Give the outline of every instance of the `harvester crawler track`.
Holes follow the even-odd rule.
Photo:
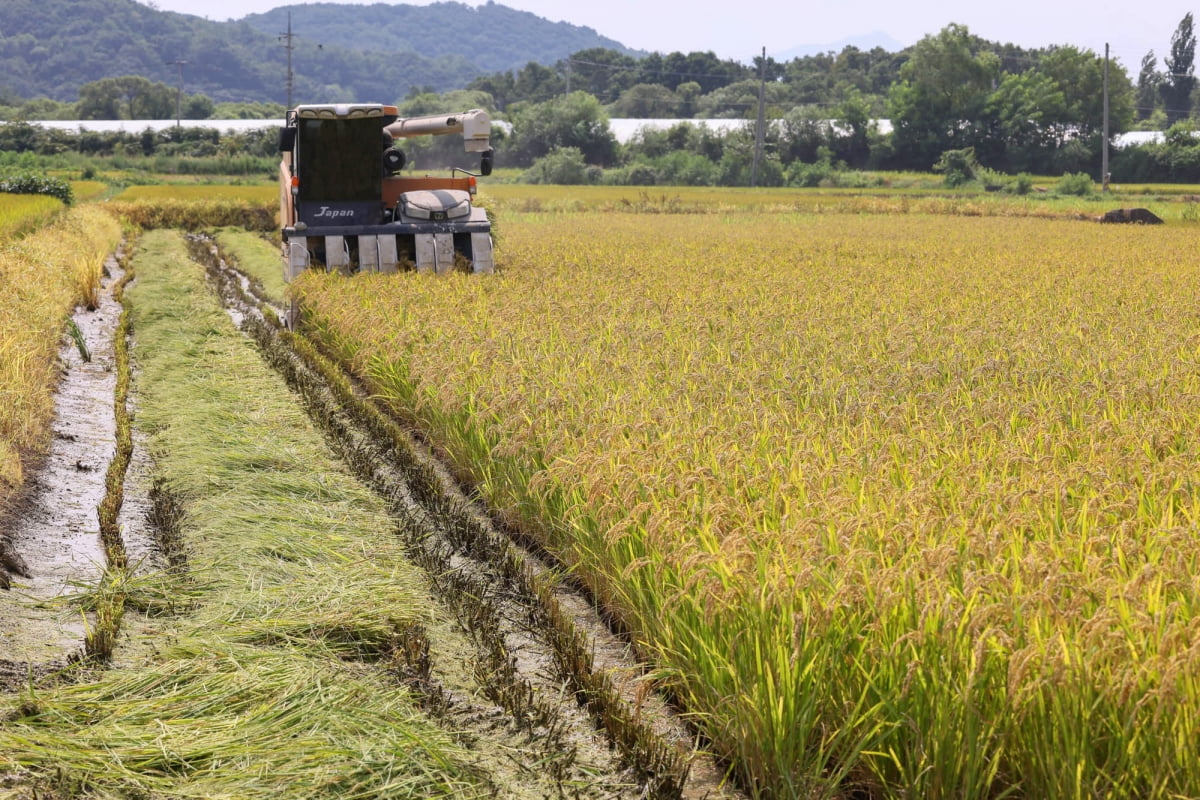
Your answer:
[[[484,510],[471,503],[411,434],[356,387],[354,381],[303,337],[282,326],[286,312],[263,297],[249,280],[226,264],[208,238],[194,238],[193,253],[205,265],[234,318],[300,398],[333,447],[359,477],[386,499],[411,560],[423,568],[436,595],[479,650],[476,671],[487,673],[488,699],[505,709],[518,729],[556,737],[564,745],[600,730],[620,755],[634,796],[661,798],[742,797],[724,784],[721,768],[695,748],[695,735],[661,697],[645,690],[646,676],[633,657],[630,643],[608,629],[586,596],[564,579],[563,571],[498,531]],[[410,672],[427,687],[431,681],[427,654],[415,654]],[[575,712],[562,714],[562,698],[570,700]],[[568,730],[582,722],[586,730]]]

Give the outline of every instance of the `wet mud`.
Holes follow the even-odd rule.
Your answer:
[[[80,652],[86,632],[86,618],[69,598],[95,583],[106,566],[96,509],[105,495],[105,475],[116,448],[113,402],[116,374],[113,338],[122,307],[113,299],[113,288],[123,275],[116,258],[109,258],[95,309],[78,307],[73,315],[83,346],[70,336],[65,336],[59,354],[63,374],[55,396],[55,417],[52,442],[43,462],[32,471],[21,499],[2,528],[18,569],[7,569],[9,588],[0,592],[0,688],[11,688],[65,667]]]

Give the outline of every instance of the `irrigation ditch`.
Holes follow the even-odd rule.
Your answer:
[[[229,266],[208,236],[188,236],[188,251],[232,320],[291,389],[344,467],[380,499],[393,534],[436,606],[417,618],[394,623],[368,649],[356,638],[354,651],[375,676],[404,691],[463,754],[479,797],[728,798],[744,796],[725,782],[723,769],[698,748],[692,729],[654,689],[628,642],[607,627],[602,616],[562,569],[509,535],[450,478],[419,440],[304,338],[281,325],[282,309],[250,278]],[[107,567],[82,580],[93,587],[82,603],[87,622],[70,634],[78,649],[63,648],[54,658],[11,658],[7,690],[28,692],[49,674],[64,682],[86,682],[100,668],[138,669],[140,653],[157,653],[166,618],[187,611],[190,575],[187,494],[159,475],[136,414],[138,330],[129,331],[125,314],[111,317],[112,359],[132,364],[133,371],[113,369],[111,461],[101,482],[108,488],[99,506],[97,535]],[[64,785],[19,769],[6,775],[0,758],[0,797],[13,785],[26,796],[66,796],[86,790],[87,782]],[[164,599],[152,576],[162,573],[184,588],[179,599]],[[25,699],[10,720],[45,706]],[[138,575],[152,575],[151,589],[137,588]],[[112,286],[120,299],[119,267],[114,263]],[[320,635],[350,638],[353,634],[325,632]],[[132,341],[133,359],[123,350]]]
[[[105,611],[93,606],[81,613],[70,600],[85,586],[102,582],[108,564],[114,571],[126,567],[125,543],[150,562],[158,548],[151,542],[151,528],[135,509],[144,508],[145,491],[121,515],[121,493],[131,446],[126,401],[128,385],[121,293],[126,274],[117,253],[107,260],[94,307],[77,307],[68,324],[69,334],[60,346],[61,379],[55,394],[55,420],[50,450],[36,466],[24,492],[3,528],[5,592],[0,592],[0,689],[11,689],[29,680],[62,674],[86,659],[88,649],[104,646],[95,638],[105,626],[97,621]]]

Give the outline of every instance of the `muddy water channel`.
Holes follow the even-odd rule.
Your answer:
[[[228,268],[206,239],[193,240],[191,254],[208,269],[209,285],[268,362],[286,381],[347,470],[383,499],[406,557],[419,568],[435,604],[424,623],[405,637],[386,674],[410,691],[418,706],[442,730],[477,754],[477,766],[500,797],[727,798],[743,796],[723,782],[723,769],[697,751],[692,733],[666,701],[651,690],[627,642],[609,630],[586,597],[559,579],[557,570],[492,526],[487,511],[472,504],[409,433],[377,409],[335,367],[278,324],[279,310],[254,293],[252,282]],[[64,373],[53,451],[37,474],[10,538],[21,568],[8,592],[0,592],[0,688],[12,691],[67,664],[79,650],[87,627],[78,606],[63,598],[98,580],[104,568],[96,508],[105,495],[105,473],[114,450],[112,336],[121,310],[110,292],[121,271],[113,261],[99,309],[76,314],[91,361],[84,359],[75,343],[63,348]],[[162,497],[151,503],[144,488],[155,481],[155,465],[147,454],[134,415],[134,449],[119,526],[134,573],[184,564],[174,553],[160,554],[150,520],[163,521]],[[140,627],[128,619],[112,663],[127,666],[137,660],[121,653],[153,650],[156,627]]]
[[[116,377],[113,337],[122,307],[113,298],[113,287],[124,275],[115,257],[108,259],[96,309],[77,308],[73,316],[79,337],[65,337],[59,355],[63,373],[55,398],[56,414],[48,456],[29,477],[26,492],[6,528],[8,591],[0,591],[0,686],[59,670],[80,652],[86,631],[85,619],[77,605],[66,599],[96,582],[105,568],[105,555],[100,536],[97,508],[105,494],[105,475],[115,450],[114,391]],[[143,539],[144,520],[132,519],[127,533],[133,540]]]

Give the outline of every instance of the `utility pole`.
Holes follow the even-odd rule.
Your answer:
[[[765,86],[766,50],[764,45],[762,49],[762,58],[760,64],[760,83],[758,101],[757,118],[755,134],[755,142],[752,165],[751,186],[757,187],[758,170],[764,144],[765,132]]]
[[[1103,76],[1103,131],[1102,154],[1102,192],[1109,192],[1109,65],[1109,44],[1106,42]]]
[[[164,62],[168,65],[176,65],[178,69],[177,98],[176,107],[176,128],[181,127],[181,102],[183,83],[183,72],[182,67],[189,62],[181,59],[168,62]]]
[[[293,106],[293,88],[294,84],[293,79],[292,56],[294,46],[293,42],[294,36],[292,31],[291,18],[291,12],[289,11],[287,17],[288,20],[287,31],[278,35],[278,40],[284,42],[284,46],[287,52],[286,97],[286,110],[290,110]]]

